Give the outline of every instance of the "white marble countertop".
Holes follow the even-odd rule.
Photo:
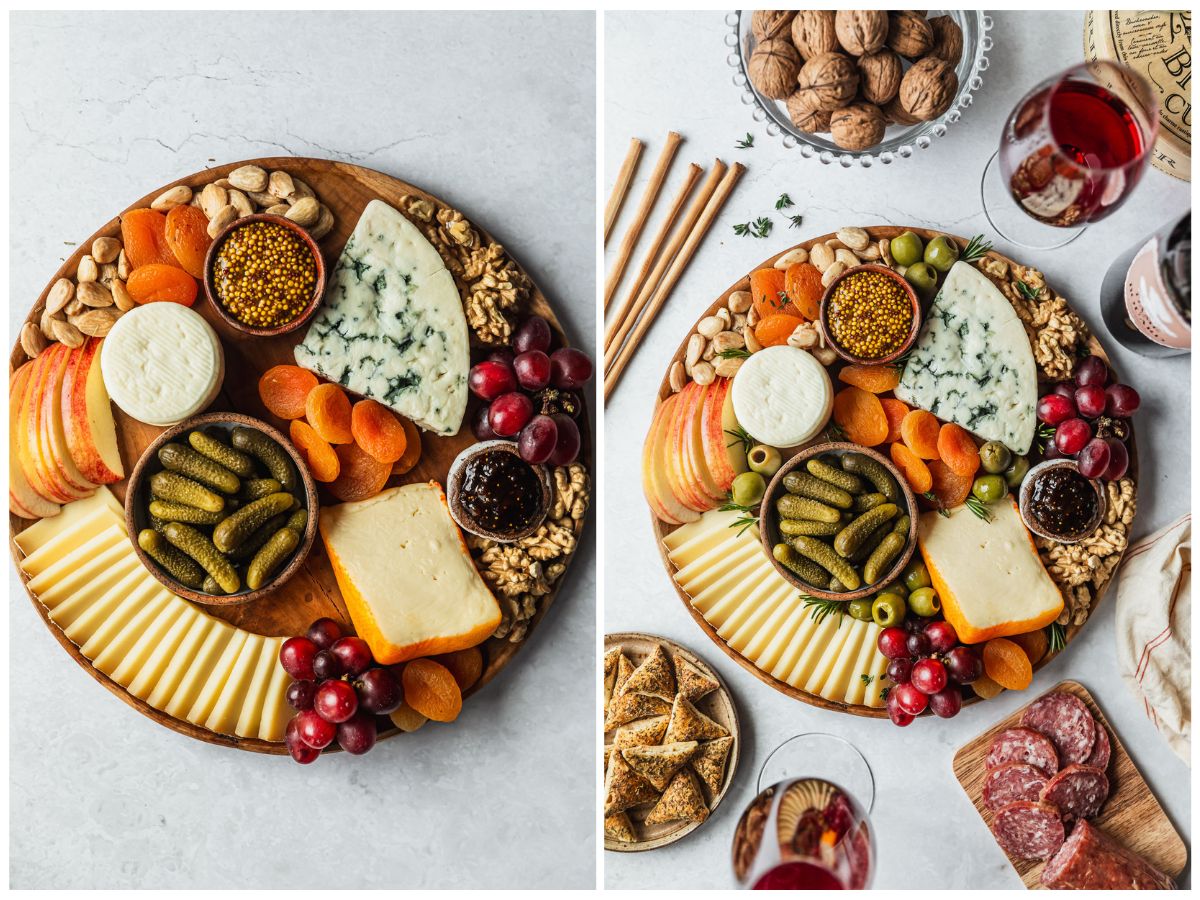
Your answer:
[[[454,203],[511,247],[558,309],[573,340],[586,348],[594,344],[595,17],[590,13],[517,14],[91,13],[15,14],[11,21],[10,331],[18,325],[60,260],[107,218],[153,188],[211,164],[265,155],[293,154],[351,161],[409,180]],[[283,758],[238,752],[185,738],[133,712],[79,669],[45,630],[10,568],[10,652],[15,674],[10,721],[10,881],[16,888],[586,888],[595,884],[594,787],[578,774],[594,743],[594,682],[586,676],[595,655],[595,540],[590,530],[558,602],[513,665],[467,705],[458,721],[383,742],[362,759],[340,754],[302,768]]]
[[[768,256],[799,240],[850,224],[916,224],[968,235],[989,230],[978,203],[979,176],[996,146],[1001,123],[1017,99],[1036,81],[1081,59],[1082,13],[994,13],[992,64],[974,106],[931,148],[888,166],[846,169],[803,159],[753,121],[732,82],[723,12],[653,14],[608,12],[605,16],[605,198],[633,135],[649,144],[606,261],[610,263],[668,129],[685,136],[663,196],[672,197],[686,162],[741,161],[749,168],[656,322],[606,408],[605,556],[621,563],[606,569],[605,629],[610,632],[635,630],[661,634],[697,651],[727,679],[739,707],[745,742],[734,788],[711,821],[679,843],[647,853],[605,853],[605,882],[610,888],[706,888],[731,886],[730,849],[734,826],[753,794],[758,768],[773,747],[800,731],[831,731],[864,750],[878,783],[873,819],[879,846],[876,888],[1019,888],[1021,884],[950,771],[954,750],[1028,700],[1029,694],[1007,692],[995,701],[969,707],[952,721],[921,721],[901,731],[884,721],[834,714],[798,703],[764,685],[713,646],[683,608],[662,568],[640,490],[641,448],[665,362],[711,300]],[[1142,477],[1135,533],[1142,536],[1174,520],[1189,508],[1190,360],[1151,361],[1124,351],[1106,338],[1096,297],[1109,260],[1189,207],[1189,186],[1151,169],[1123,208],[1059,252],[1020,253],[998,241],[996,248],[1042,269],[1106,343],[1123,378],[1138,386],[1144,403],[1136,419]],[[1190,843],[1190,770],[1162,742],[1119,676],[1115,663],[1114,596],[1108,596],[1069,649],[1037,675],[1032,690],[1045,690],[1064,678],[1076,678],[1090,689],[1185,840]],[[767,240],[733,236],[731,224],[773,213],[774,200],[786,190],[805,219],[801,230],[788,230],[781,219]],[[737,150],[733,144],[749,130],[757,137],[753,149]]]

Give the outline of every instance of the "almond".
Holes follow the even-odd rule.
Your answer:
[[[27,322],[23,325],[20,336],[20,344],[26,355],[32,358],[36,358],[48,345],[47,339],[38,326],[31,322]]]
[[[320,215],[321,206],[315,198],[306,197],[292,204],[285,216],[290,220],[303,227],[309,227],[316,224]]]
[[[110,288],[114,304],[118,310],[124,312],[133,309],[136,304],[129,293],[124,281],[117,279],[112,282]]]
[[[73,299],[75,292],[75,285],[67,278],[63,277],[58,279],[51,288],[48,294],[46,302],[46,312],[51,315],[58,313]]]
[[[110,308],[108,309],[92,309],[70,320],[70,324],[86,335],[103,338],[108,334],[116,320],[117,316],[116,311]]]
[[[228,178],[230,184],[237,189],[244,191],[263,191],[267,189],[268,181],[268,174],[263,168],[253,165],[246,165],[238,168],[229,173]]]
[[[291,175],[282,171],[273,171],[269,176],[267,188],[268,193],[276,198],[285,199],[292,197],[296,191],[296,187]]]
[[[123,280],[127,280],[130,273],[130,269],[127,257],[123,248],[118,255],[117,264],[117,277]]]
[[[151,209],[164,212],[189,203],[192,197],[192,189],[185,185],[177,185],[161,193],[151,204]]]
[[[99,270],[96,262],[91,255],[86,255],[81,258],[77,268],[76,279],[79,284],[97,281],[99,274]]]
[[[51,319],[51,328],[57,340],[70,348],[76,348],[82,346],[85,341],[85,336],[79,329],[67,321],[58,319]]]
[[[255,210],[253,205],[247,195],[241,191],[235,189],[228,192],[228,201],[235,209],[239,218],[253,214]]]
[[[229,205],[228,190],[213,183],[205,186],[200,195],[200,208],[211,221],[224,206]]]
[[[91,254],[97,263],[104,264],[115,262],[122,249],[121,242],[114,237],[99,237],[94,240],[91,249]]]
[[[312,227],[308,229],[311,237],[315,240],[319,240],[325,236],[332,228],[335,222],[332,212],[323,204],[321,204],[319,216],[316,222]]]
[[[81,303],[88,307],[97,308],[107,307],[113,304],[113,297],[108,288],[96,282],[86,282],[78,285],[77,292],[77,297]]]
[[[222,230],[237,218],[237,209],[232,205],[228,204],[219,210],[210,219],[207,230],[209,236],[215,239]]]

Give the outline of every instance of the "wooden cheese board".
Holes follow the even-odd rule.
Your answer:
[[[1088,690],[1078,682],[1068,680],[1057,684],[1049,692],[1067,692],[1082,700],[1098,723],[1108,730],[1112,751],[1107,771],[1111,793],[1100,811],[1090,822],[1175,880],[1187,864],[1187,848],[1112,727]],[[1018,725],[1025,710],[1031,704],[1026,704],[958,749],[952,762],[955,776],[987,827],[991,828],[993,813],[983,804],[982,787],[987,772],[985,761],[991,742],[999,732]],[[1041,888],[1040,877],[1045,865],[1044,861],[1008,858],[1027,888]]]
[[[637,852],[651,850],[677,842],[705,824],[715,813],[733,782],[739,759],[742,739],[737,711],[727,685],[717,672],[700,657],[681,645],[668,639],[640,632],[606,634],[605,639],[605,652],[619,646],[636,667],[652,653],[656,646],[662,646],[671,657],[677,654],[720,685],[716,690],[697,701],[695,705],[699,711],[727,729],[733,741],[726,764],[724,778],[720,790],[709,802],[709,817],[703,822],[676,822],[646,826],[641,821],[652,806],[648,805],[631,812],[631,817],[645,839],[634,842],[625,842],[605,836],[605,849],[620,852]],[[613,733],[606,736],[606,745],[610,744]]]
[[[286,173],[309,184],[333,215],[334,225],[317,243],[327,264],[336,260],[366,205],[376,198],[398,209],[403,197],[416,198],[444,206],[443,201],[407,182],[375,170],[336,161],[299,157],[268,157],[234,162],[199,171],[151,191],[100,227],[63,262],[33,304],[26,321],[37,326],[53,286],[59,279],[72,277],[97,238],[120,238],[120,214],[145,207],[173,186],[199,189],[245,165]],[[348,626],[350,619],[322,544],[319,539],[292,579],[268,596],[243,604],[208,607],[205,612],[232,625],[260,635],[286,637],[303,633],[317,618],[328,616]],[[303,339],[305,329],[270,337],[251,336],[225,325],[201,292],[194,309],[215,328],[224,349],[225,371],[221,390],[207,411],[230,411],[261,419],[286,432],[288,423],[271,414],[260,399],[256,386],[262,373],[276,364],[294,364],[292,349]],[[175,731],[209,743],[269,754],[287,754],[284,743],[217,733],[154,708],[95,667],[50,617],[46,609],[27,589],[34,608],[65,651],[100,684],[142,714]],[[421,459],[409,473],[388,479],[388,486],[433,480],[444,484],[448,468],[460,451],[475,443],[468,416],[458,434],[446,437],[423,433]],[[164,430],[134,419],[113,405],[121,458],[127,476],[144,450]],[[465,694],[476,693],[510,663],[524,642],[492,637],[480,645],[484,661],[482,673]],[[544,316],[559,341],[568,344],[548,299],[531,281],[524,314]],[[24,585],[30,578],[20,571],[23,554],[14,539],[32,524],[31,520],[10,514],[10,547]],[[590,471],[592,447],[585,410],[579,417],[582,444],[579,459]],[[530,634],[548,611],[562,579],[541,599],[526,631]],[[28,355],[18,342],[10,355],[10,374],[27,361]],[[127,480],[109,486],[119,503],[124,501]],[[483,240],[492,241],[485,230],[471,222]],[[380,734],[380,739],[400,733],[394,728]],[[335,501],[323,493],[322,504]]]
[[[675,579],[678,568],[672,561],[670,548],[663,541],[682,527],[663,520],[651,506],[652,530],[664,565],[679,599],[695,622],[724,653],[764,683],[793,698],[820,708],[867,717],[888,718],[882,703],[875,706],[830,699],[808,690],[800,689],[771,674],[731,646]],[[751,290],[750,277],[746,276],[731,284],[699,316],[689,335],[682,340],[667,364],[655,398],[655,412],[678,393],[672,384],[673,370],[676,378],[688,357],[689,344],[696,335],[700,323],[719,314],[729,315],[732,295]],[[925,243],[938,236],[949,238],[962,252],[971,243],[962,237],[922,228],[883,225],[864,227],[873,248],[881,241],[888,241],[905,232],[913,232]],[[762,261],[755,269],[773,268],[781,258],[801,250],[803,259],[811,259],[812,248],[832,242],[845,247],[838,239],[838,232],[821,235],[783,249]],[[1043,667],[1074,638],[1085,622],[1065,626],[1061,647],[1049,651],[1033,665],[1035,671]],[[1136,485],[1138,477],[1138,461],[1134,429],[1131,424],[1127,442],[1129,461],[1126,477]],[[1078,352],[1080,357],[1092,355],[1108,364],[1107,352],[1095,336],[1089,333]],[[987,246],[981,258],[1001,261],[1014,274],[1021,264]],[[817,438],[802,445],[784,449],[784,458],[818,442],[839,439],[823,431]],[[1110,578],[1092,597],[1090,609],[1093,613],[1114,579]],[[828,366],[836,391],[840,386],[836,376],[845,363],[838,360]],[[970,695],[963,703],[976,703],[980,698]],[[1039,367],[1038,375],[1040,383],[1044,376]],[[757,534],[756,522],[751,527]]]

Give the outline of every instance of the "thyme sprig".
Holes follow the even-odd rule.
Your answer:
[[[798,228],[802,226],[803,222],[803,215],[795,215],[789,217],[790,224],[789,227],[792,228]]]
[[[1037,300],[1041,292],[1041,288],[1033,288],[1022,280],[1016,280],[1017,292],[1024,298],[1031,301]]]
[[[780,195],[775,204],[775,210],[781,210],[793,207],[794,203],[787,192],[785,192]]]
[[[741,223],[733,225],[733,230],[736,236],[750,236],[756,238],[766,238],[772,230],[773,224],[767,217],[760,217],[753,222]]]
[[[736,147],[739,149],[746,149],[754,147],[754,135],[748,132],[747,131],[745,138],[739,139],[736,143]]]

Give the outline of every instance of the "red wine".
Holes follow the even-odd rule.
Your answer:
[[[765,872],[753,885],[753,890],[841,890],[846,888],[828,869],[810,862],[796,861],[783,863]]]

